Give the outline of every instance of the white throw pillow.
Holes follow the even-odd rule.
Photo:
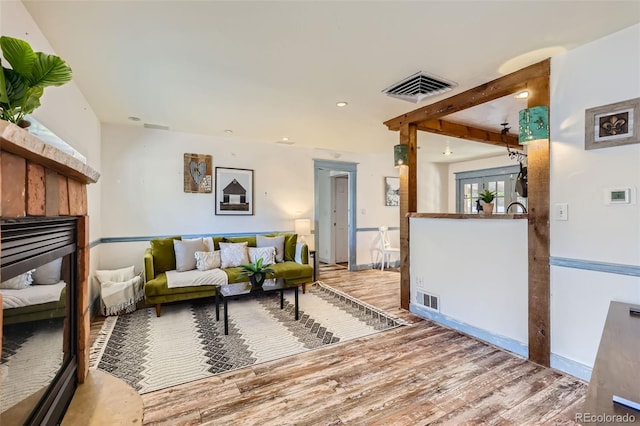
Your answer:
[[[248,251],[249,259],[251,263],[256,263],[258,259],[263,258],[263,265],[269,265],[275,263],[275,255],[276,251],[275,247],[248,247]]]
[[[202,239],[205,246],[205,251],[210,252],[214,252],[215,250],[215,244],[213,238],[214,237],[207,237]]]
[[[50,262],[35,269],[32,275],[33,279],[33,284],[40,285],[50,285],[57,284],[61,278],[62,256]]]
[[[216,268],[220,268],[221,264],[221,251],[197,251],[195,254],[196,264],[196,268],[201,271],[203,271]]]
[[[0,283],[0,289],[23,289],[28,288],[33,281],[32,274],[34,270],[31,270],[15,277],[9,279]]]
[[[285,236],[267,237],[260,235],[256,235],[256,247],[275,247],[276,251],[275,256],[275,261],[279,263],[284,261],[284,244]]]
[[[219,243],[220,247],[221,257],[221,268],[237,267],[249,263],[248,253],[247,248],[248,244],[247,242],[237,243],[223,243]]]
[[[116,270],[96,270],[95,275],[101,285],[107,282],[123,282],[132,279],[135,275],[134,269],[134,265]]]
[[[204,251],[205,248],[202,237],[197,239],[173,240],[176,262],[176,271],[181,272],[192,270],[196,268],[196,263],[195,252],[200,251]]]
[[[296,243],[296,251],[295,255],[294,260],[296,263],[303,264],[302,257],[302,253],[303,247],[307,244],[305,243]]]

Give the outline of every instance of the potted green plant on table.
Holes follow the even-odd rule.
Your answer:
[[[21,127],[27,128],[31,123],[24,119],[25,115],[30,113],[40,106],[40,99],[43,94],[44,88],[50,86],[60,86],[70,81],[72,77],[72,70],[64,60],[57,56],[34,51],[26,41],[2,35],[0,39],[0,48],[5,61],[9,63],[12,68],[6,68],[1,62],[2,68],[0,74],[0,119],[14,123]]]
[[[275,271],[273,269],[269,268],[269,264],[263,264],[264,261],[263,258],[259,258],[255,263],[246,264],[241,266],[244,270],[239,274],[239,278],[249,277],[250,282],[253,288],[261,288],[268,273],[269,274],[275,274]]]
[[[482,203],[482,211],[486,214],[492,214],[494,206],[493,201],[495,199],[496,193],[489,190],[490,189],[485,189],[479,193],[479,198]]]

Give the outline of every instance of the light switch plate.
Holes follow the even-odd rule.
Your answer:
[[[557,203],[555,204],[556,208],[556,220],[565,221],[569,220],[568,219],[568,204],[566,203]]]

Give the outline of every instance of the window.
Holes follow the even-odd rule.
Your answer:
[[[518,195],[515,190],[515,184],[520,169],[518,165],[512,166],[480,170],[456,173],[456,211],[459,213],[472,214],[477,213],[477,207],[478,193],[486,189],[496,193],[494,213],[505,213],[508,205],[514,201],[518,201],[522,203],[526,206],[527,199]],[[510,213],[522,212],[519,206],[511,208]]]

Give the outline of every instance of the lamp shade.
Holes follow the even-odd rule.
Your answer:
[[[408,145],[404,144],[399,144],[394,146],[394,166],[397,168],[403,165],[408,165]]]
[[[311,233],[311,220],[309,219],[296,219],[295,222],[294,227],[296,234],[301,235],[310,235]]]
[[[519,111],[519,144],[524,145],[536,140],[549,139],[548,110],[548,106],[537,106]]]

